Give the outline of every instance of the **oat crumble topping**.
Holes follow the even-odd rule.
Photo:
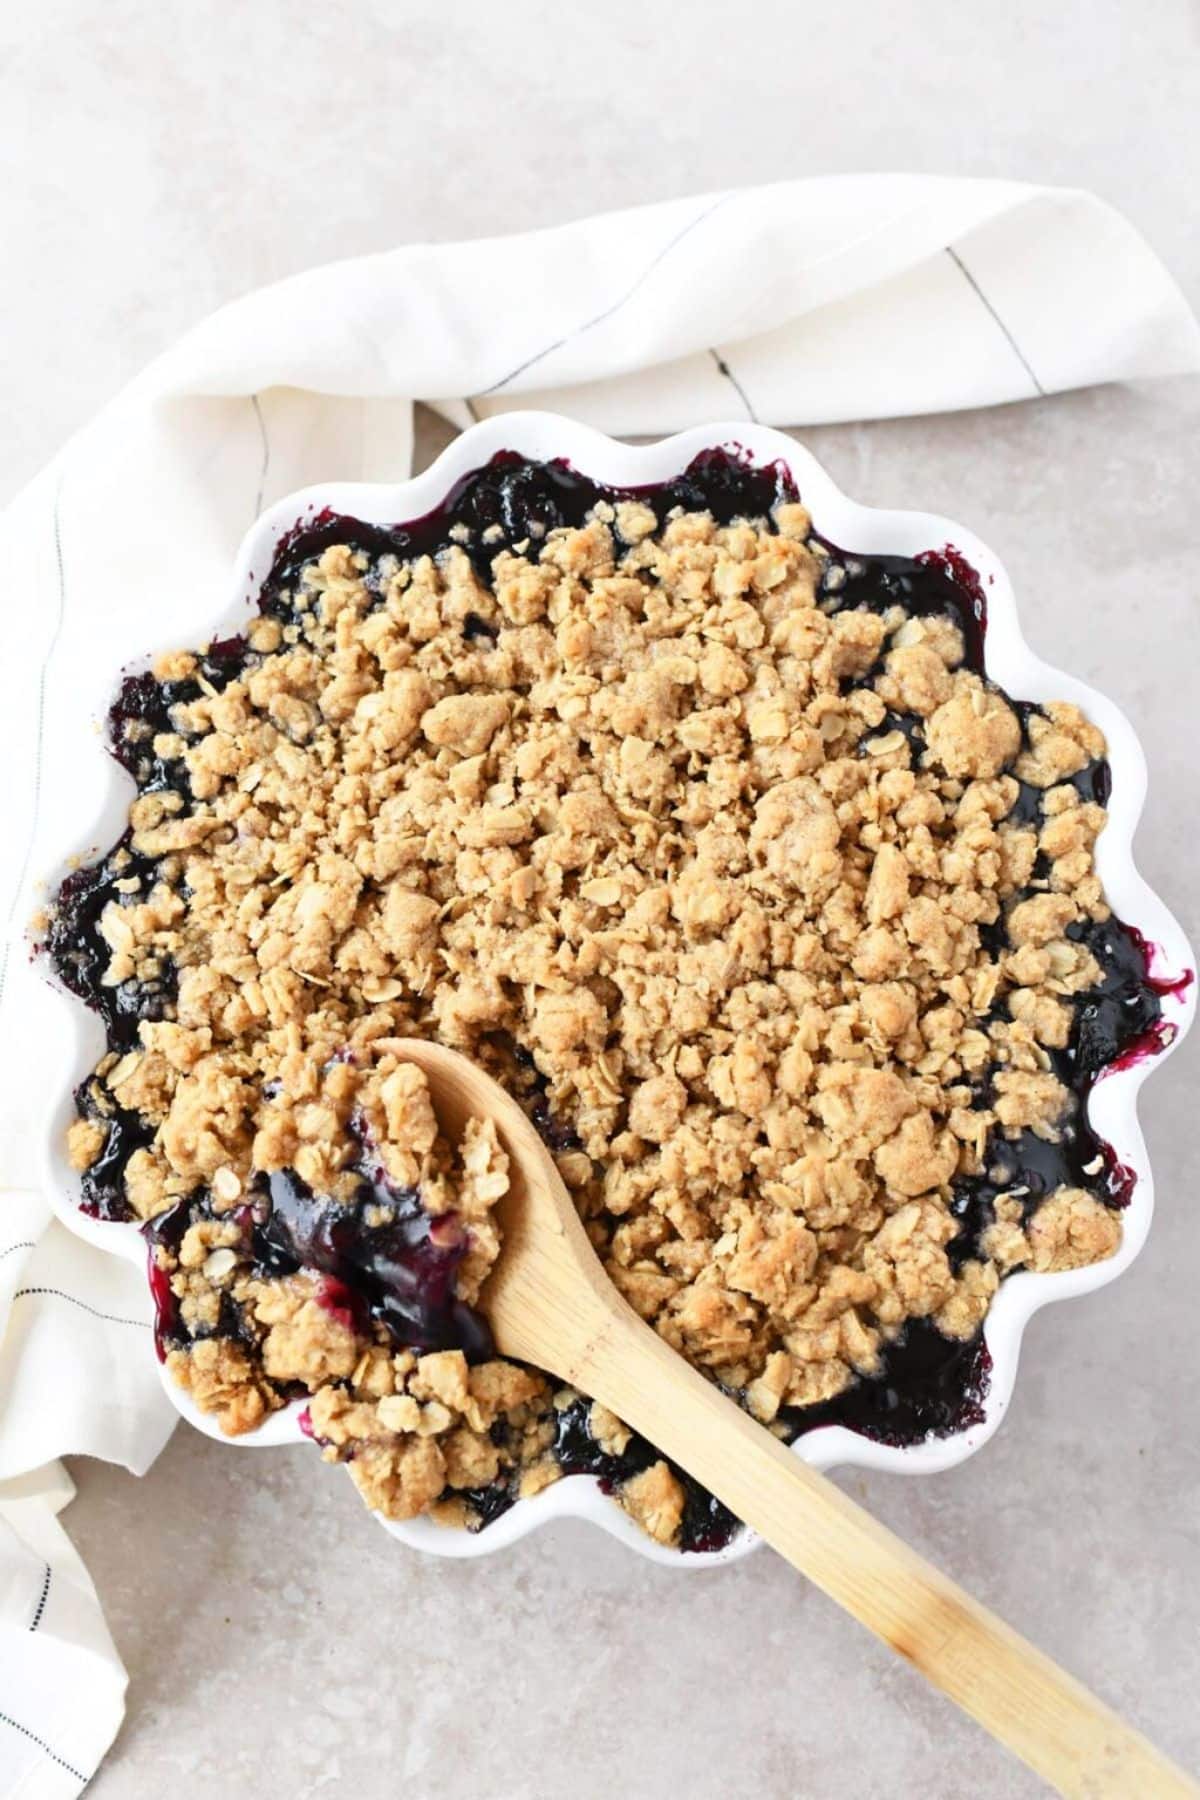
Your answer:
[[[939,571],[920,607],[899,559],[849,558],[821,543],[794,494],[742,509],[591,489],[577,519],[483,524],[464,505],[432,554],[344,520],[286,549],[244,639],[160,658],[150,677],[130,678],[114,714],[116,750],[140,783],[121,846],[64,887],[49,939],[61,973],[103,1011],[111,1047],[80,1091],[69,1153],[97,1210],[146,1222],[163,1303],[162,1340],[174,1375],[233,1434],[304,1393],[311,1432],[383,1514],[475,1526],[574,1467],[608,1467],[630,1514],[661,1543],[696,1542],[686,1481],[607,1410],[493,1355],[475,1304],[500,1244],[492,1210],[507,1188],[506,1159],[489,1125],[475,1122],[457,1146],[440,1139],[422,1076],[395,1054],[397,1037],[431,1035],[479,1060],[523,1098],[546,1135],[611,1279],[666,1340],[785,1437],[878,1395],[908,1347],[950,1358],[963,1394],[986,1379],[980,1328],[999,1281],[1014,1269],[1069,1269],[1110,1256],[1120,1242],[1117,1175],[1080,1110],[1101,1053],[1080,1050],[1113,989],[1117,934],[1092,863],[1105,797],[1103,737],[1073,705],[1017,706],[983,676],[961,592]]]

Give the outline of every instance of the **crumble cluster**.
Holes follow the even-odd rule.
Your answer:
[[[1113,1253],[1121,1227],[1096,1193],[1063,1186],[1030,1211],[1026,1192],[1001,1193],[974,1255],[953,1257],[955,1179],[989,1174],[988,1143],[1025,1133],[1056,1142],[1077,1103],[1054,1067],[1071,1034],[1073,999],[1101,980],[1099,964],[1070,927],[1109,917],[1092,858],[1106,816],[1070,780],[1105,750],[1100,733],[1070,704],[1019,713],[963,660],[963,639],[951,619],[835,606],[822,579],[828,556],[798,503],[778,506],[772,527],[625,502],[494,557],[485,581],[461,544],[408,563],[334,546],[303,567],[287,618],[255,619],[249,665],[223,688],[177,706],[151,749],[181,780],[132,804],[130,851],[154,864],[103,911],[110,986],[179,971],[174,1017],[140,1024],[137,1048],[99,1063],[69,1147],[81,1171],[103,1153],[113,1111],[136,1114],[148,1128],[124,1175],[130,1209],[146,1221],[203,1190],[213,1216],[188,1230],[169,1274],[195,1341],[171,1353],[173,1371],[230,1431],[248,1429],[299,1386],[312,1393],[312,1427],[385,1514],[473,1519],[471,1493],[508,1478],[530,1490],[553,1478],[553,1413],[570,1399],[521,1367],[401,1350],[340,1320],[307,1272],[273,1279],[240,1260],[233,1214],[266,1172],[287,1168],[335,1200],[356,1152],[350,1121],[362,1117],[393,1179],[467,1222],[471,1241],[458,1289],[470,1301],[498,1249],[490,1211],[503,1183],[503,1156],[481,1126],[454,1154],[439,1146],[419,1083],[388,1047],[397,1036],[432,1035],[488,1066],[551,1120],[559,1165],[612,1280],[664,1338],[769,1423],[870,1376],[909,1319],[970,1338],[1007,1271],[1071,1269]],[[684,1497],[662,1461],[627,1483],[623,1500],[656,1538],[675,1541]],[[160,681],[195,679],[199,660],[185,651],[159,660]],[[1041,795],[1034,820],[1013,813],[1022,784]],[[221,1296],[233,1299],[240,1335],[222,1328]],[[609,1415],[592,1421],[616,1445],[625,1428]]]
[[[387,1331],[371,1324],[351,1288],[316,1271],[266,1275],[256,1261],[253,1227],[262,1202],[230,1163],[213,1170],[208,1206],[188,1223],[177,1245],[158,1241],[153,1253],[178,1305],[175,1316],[190,1343],[167,1351],[167,1366],[198,1404],[233,1436],[251,1429],[300,1392],[311,1396],[306,1425],[330,1460],[345,1460],[365,1500],[390,1518],[409,1518],[463,1489],[481,1488],[539,1459],[550,1438],[544,1420],[550,1389],[539,1375],[493,1358],[469,1368],[461,1349],[422,1354],[394,1348]],[[468,1121],[461,1143],[453,1148],[439,1135],[424,1075],[377,1040],[363,1058],[367,1073],[344,1062],[292,1071],[292,1092],[281,1091],[254,1137],[252,1183],[263,1173],[297,1165],[308,1170],[327,1218],[358,1206],[367,1230],[386,1234],[397,1210],[388,1198],[419,1196],[434,1246],[463,1252],[453,1265],[457,1295],[472,1304],[500,1249],[493,1208],[508,1190],[508,1162],[490,1121]],[[356,1168],[364,1133],[385,1181],[364,1207]],[[536,1477],[525,1475],[523,1491],[536,1491]]]

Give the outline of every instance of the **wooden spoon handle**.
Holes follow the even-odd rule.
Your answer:
[[[1093,1800],[1198,1796],[1200,1787],[1057,1665],[808,1466],[686,1363],[639,1320],[617,1316],[593,1338],[572,1377],[705,1485],[780,1554],[908,1661],[1062,1794]]]

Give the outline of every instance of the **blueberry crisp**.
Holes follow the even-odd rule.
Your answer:
[[[1160,995],[1139,937],[1112,917],[1092,862],[1109,788],[1102,735],[1073,705],[1014,702],[984,674],[985,597],[960,558],[859,556],[822,541],[785,472],[710,451],[672,484],[620,491],[506,452],[461,482],[437,514],[393,528],[319,514],[283,539],[243,636],[172,654],[124,682],[110,717],[111,748],[138,785],[120,843],[63,882],[45,928],[59,977],[101,1014],[109,1047],[78,1091],[68,1147],[88,1211],[144,1227],[163,1356],[199,1406],[237,1434],[302,1396],[305,1428],[381,1513],[476,1528],[563,1475],[589,1471],[661,1543],[712,1549],[737,1527],[721,1506],[600,1405],[494,1353],[485,1308],[508,1162],[490,1126],[476,1120],[456,1145],[440,1138],[422,1076],[397,1053],[397,1038],[432,1036],[479,1061],[521,1100],[549,1144],[612,1281],[661,1335],[783,1439],[835,1422],[897,1445],[959,1430],[980,1417],[990,1369],[981,1325],[1009,1272],[1071,1270],[1114,1253],[1131,1179],[1087,1124],[1086,1095],[1105,1066],[1163,1041]]]

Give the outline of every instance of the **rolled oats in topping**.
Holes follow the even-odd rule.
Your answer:
[[[1112,1254],[1120,1239],[1112,1168],[1081,1112],[1088,1085],[1118,1043],[1110,1005],[1121,980],[1151,1025],[1152,999],[1092,867],[1104,813],[1103,738],[1074,706],[1019,707],[983,676],[977,615],[944,570],[829,551],[786,489],[769,496],[734,472],[625,498],[585,489],[566,523],[538,514],[550,475],[535,464],[480,472],[433,546],[337,520],[286,547],[245,640],[163,660],[113,709],[117,751],[143,787],[118,850],[65,884],[49,941],[63,978],[102,1009],[113,1047],[80,1090],[68,1148],[94,1210],[145,1221],[170,1301],[162,1336],[173,1373],[233,1433],[305,1393],[311,1431],[383,1514],[477,1525],[571,1467],[607,1472],[644,1528],[666,1543],[717,1541],[691,1486],[611,1415],[494,1356],[473,1305],[500,1246],[492,1210],[507,1188],[505,1156],[485,1124],[445,1145],[421,1077],[393,1048],[403,1035],[430,1035],[477,1059],[523,1099],[551,1146],[611,1279],[666,1340],[785,1436],[835,1418],[896,1440],[963,1423],[987,1379],[980,1327],[999,1280],[1015,1268],[1068,1269]],[[886,1418],[881,1397],[918,1365],[946,1387],[940,1410],[917,1397]]]

